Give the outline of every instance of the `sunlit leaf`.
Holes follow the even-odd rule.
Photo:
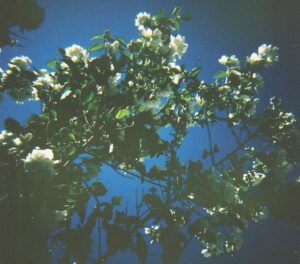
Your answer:
[[[49,61],[46,65],[48,67],[52,69],[55,69],[58,64],[58,63],[57,59],[53,59]]]
[[[115,117],[117,119],[121,119],[129,115],[130,113],[131,112],[127,109],[120,109],[117,113]]]
[[[105,48],[105,44],[102,42],[97,42],[99,43],[95,43],[89,46],[87,50],[90,52],[93,52],[103,50]]]

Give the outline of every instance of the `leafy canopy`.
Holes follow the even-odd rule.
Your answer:
[[[259,221],[271,214],[299,224],[299,216],[289,213],[299,197],[299,181],[290,182],[285,179],[288,174],[299,161],[299,127],[293,115],[284,111],[279,99],[271,98],[269,107],[257,113],[258,95],[263,85],[260,72],[278,60],[278,48],[263,44],[242,63],[236,56],[222,56],[219,61],[225,70],[217,72],[213,83],[208,83],[198,78],[201,68],[197,67],[190,70],[180,62],[188,47],[184,37],[176,33],[179,29],[181,20],[190,20],[189,16],[180,14],[180,8],[175,8],[170,18],[161,10],[158,14],[139,13],[135,21],[140,37],[127,43],[119,37],[114,37],[108,30],[91,38],[92,43],[87,50],[77,45],[60,50],[61,57],[50,60],[47,66],[50,70],[34,68],[30,59],[24,56],[12,58],[6,71],[1,71],[0,89],[19,103],[29,100],[38,100],[42,106],[41,112],[30,117],[25,125],[21,125],[12,118],[5,120],[6,129],[0,134],[1,178],[3,185],[0,203],[1,215],[7,215],[8,232],[0,235],[1,242],[6,240],[7,248],[12,248],[18,237],[11,238],[12,230],[16,223],[15,236],[21,236],[20,247],[24,249],[14,258],[35,261],[49,257],[44,243],[50,231],[60,226],[64,228],[51,234],[52,245],[59,242],[66,245],[61,261],[75,260],[85,264],[89,256],[90,235],[97,222],[100,237],[105,232],[106,246],[99,246],[99,258],[103,260],[121,250],[133,249],[142,263],[146,260],[148,243],[160,243],[163,248],[163,262],[175,261],[187,246],[191,238],[198,240],[203,246],[202,254],[207,257],[238,250],[242,242],[241,237],[250,221]],[[122,207],[122,197],[117,196],[107,199],[108,189],[101,181],[102,168],[109,166],[121,176],[140,178],[140,183],[135,214]],[[206,129],[208,148],[204,150],[202,159],[184,162],[177,151],[192,127]],[[212,130],[220,124],[226,124],[237,144],[227,155],[213,141]],[[73,214],[80,215],[77,229],[70,228],[70,219]],[[158,158],[160,165],[148,165],[147,161]],[[87,213],[86,207],[90,203],[95,205],[92,212]],[[46,251],[31,251],[38,244]],[[11,259],[10,250],[1,258]],[[171,132],[167,138],[162,136],[167,130]]]

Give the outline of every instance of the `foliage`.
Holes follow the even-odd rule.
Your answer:
[[[11,31],[11,28],[18,26],[20,31],[22,32],[25,30],[32,30],[36,28],[40,25],[43,20],[44,16],[44,9],[37,5],[36,0],[9,0],[11,1],[4,0],[0,0],[0,47],[7,45],[16,45],[17,43],[16,38],[24,38],[16,33]]]
[[[120,250],[134,250],[142,263],[147,257],[147,241],[160,244],[164,248],[162,259],[166,264],[177,259],[192,239],[198,240],[204,247],[202,253],[207,257],[238,250],[242,242],[241,237],[250,221],[260,221],[270,214],[287,219],[296,224],[300,223],[298,214],[292,215],[284,208],[297,207],[296,202],[299,197],[299,181],[292,182],[287,180],[287,175],[299,161],[299,127],[292,114],[284,112],[279,99],[271,98],[270,106],[261,112],[257,112],[258,96],[263,84],[260,72],[278,60],[278,49],[270,45],[262,45],[242,63],[234,56],[222,56],[219,61],[226,69],[217,73],[214,82],[206,83],[198,77],[200,66],[189,70],[182,64],[177,64],[189,47],[181,35],[173,35],[179,28],[179,20],[188,20],[189,16],[181,16],[177,7],[168,18],[162,10],[156,14],[139,13],[135,22],[141,37],[127,43],[119,37],[113,37],[107,29],[103,34],[94,36],[88,51],[77,45],[64,49],[60,49],[61,57],[53,59],[47,65],[52,71],[32,67],[30,59],[24,56],[12,59],[8,65],[8,69],[2,72],[0,88],[19,103],[28,100],[39,100],[42,106],[41,113],[31,116],[25,125],[21,125],[11,118],[6,120],[6,130],[0,135],[1,174],[1,195],[0,210],[7,220],[4,225],[8,227],[0,236],[1,245],[6,244],[8,260],[15,246],[21,249],[15,256],[17,263],[44,263],[48,252],[33,249],[39,245],[46,249],[45,241],[49,232],[60,226],[50,237],[52,245],[62,243],[65,248],[61,263],[68,263],[73,260],[86,264],[90,250],[90,235],[94,227],[98,226],[100,235],[105,232],[106,244],[98,247],[99,257],[103,261]],[[109,166],[119,175],[139,178],[147,190],[140,201],[136,198],[136,214],[128,213],[127,208],[121,209],[122,197],[105,198],[108,190],[99,177],[104,166]],[[208,148],[203,153],[203,159],[182,162],[178,150],[191,127],[206,129],[208,136]],[[213,144],[212,129],[220,124],[227,124],[236,142],[236,147],[226,154],[222,153],[217,145]],[[80,219],[77,228],[70,228],[70,217],[77,213]],[[160,158],[162,164],[147,168],[147,159]],[[166,127],[172,131],[167,139],[161,136]],[[92,200],[95,206],[91,212],[87,213],[86,207]],[[293,192],[294,200],[286,198],[289,192]],[[95,54],[92,58],[88,52]]]

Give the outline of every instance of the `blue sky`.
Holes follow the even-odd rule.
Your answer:
[[[45,20],[39,29],[23,34],[28,40],[20,40],[24,48],[13,47],[5,47],[0,54],[0,67],[5,68],[9,59],[18,55],[25,55],[30,57],[36,67],[44,67],[50,59],[59,56],[58,48],[70,46],[75,43],[85,47],[91,43],[89,39],[94,34],[101,33],[108,28],[112,33],[122,37],[127,41],[138,36],[137,30],[134,25],[134,20],[137,14],[142,11],[155,13],[163,6],[169,14],[176,5],[181,6],[184,13],[189,13],[192,17],[192,21],[182,24],[180,34],[184,35],[189,46],[188,51],[182,60],[190,68],[196,64],[202,66],[203,70],[200,77],[207,81],[212,80],[214,73],[222,68],[217,61],[223,54],[230,55],[235,54],[242,59],[256,50],[258,46],[264,43],[271,44],[278,46],[280,51],[280,59],[279,63],[265,72],[265,87],[261,96],[262,105],[266,103],[271,96],[275,95],[282,98],[288,111],[294,112],[299,121],[300,117],[299,99],[300,95],[299,87],[300,62],[300,4],[298,0],[277,1],[271,0],[254,0],[250,1],[232,0],[141,0],[129,0],[125,1],[117,0],[39,0],[38,3],[45,8]],[[281,223],[269,223],[251,227],[247,233],[245,245],[234,262],[225,257],[217,262],[210,260],[203,263],[286,263],[297,238],[296,234]],[[26,103],[22,105],[16,105],[7,98],[5,102],[0,105],[0,129],[3,129],[3,120],[8,116],[12,116],[23,123],[30,113],[39,111],[39,105],[35,103]],[[192,158],[199,155],[201,149],[195,146],[203,145],[202,135],[200,131],[192,131],[191,135],[184,144],[182,154],[185,158]],[[192,244],[183,258],[181,263],[200,263],[200,248]],[[223,141],[223,130],[216,130],[213,135],[217,140]],[[118,188],[128,192],[127,188],[119,182]],[[118,256],[110,263],[117,263]]]

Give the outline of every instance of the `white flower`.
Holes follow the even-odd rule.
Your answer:
[[[87,63],[88,59],[88,53],[85,49],[78,45],[74,44],[72,46],[65,49],[66,55],[66,56],[71,58],[71,60],[75,63],[82,62]]]
[[[129,81],[128,84],[131,88],[132,87],[134,83],[132,82],[134,81]]]
[[[20,138],[18,137],[14,139],[13,140],[14,144],[17,146],[23,145],[22,144],[22,142]]]
[[[7,138],[12,136],[14,134],[10,132],[7,132],[7,130],[3,130],[0,135],[0,141],[3,141],[7,139]]]
[[[117,41],[115,41],[111,44],[112,54],[114,54],[119,51],[119,47],[120,45],[119,41],[115,40]]]
[[[58,161],[54,159],[54,155],[52,150],[50,149],[41,149],[37,147],[30,153],[29,153],[24,161],[25,169],[28,174],[28,176],[34,183],[41,184],[45,184],[51,180],[52,180],[56,173],[55,168],[55,164],[59,162]]]
[[[211,253],[207,250],[209,249],[204,249],[200,252],[202,253],[204,257],[210,257],[211,255]]]
[[[113,64],[110,64],[110,70],[113,71],[115,70],[115,68]]]
[[[149,28],[147,29],[142,29],[141,31],[141,35],[145,38],[151,38],[152,37],[153,31]]]
[[[170,69],[174,69],[178,71],[179,72],[181,72],[181,68],[178,64],[177,66],[174,62],[170,62],[172,63],[169,63],[169,67]]]
[[[8,64],[10,68],[18,68],[20,70],[24,70],[28,69],[29,66],[32,62],[30,58],[25,56],[21,56],[19,57],[17,56],[10,60],[10,62]]]
[[[179,82],[181,78],[182,80],[183,75],[182,77],[182,74],[176,74],[170,77],[173,83],[177,85]]]
[[[251,64],[255,64],[259,63],[262,59],[262,57],[256,53],[252,53],[250,57],[247,58],[247,61]]]
[[[135,20],[135,26],[137,26],[139,30],[140,30],[144,29],[144,25],[147,21],[151,20],[151,17],[149,13],[144,12],[140,12],[137,16]]]
[[[195,198],[195,194],[193,193],[191,193],[186,196],[190,199],[194,199]]]
[[[220,64],[225,65],[227,64],[229,57],[225,55],[221,55],[223,56],[218,60]]]
[[[109,153],[111,154],[112,153],[114,149],[114,145],[112,144],[110,144],[109,149]]]
[[[111,44],[107,42],[105,43],[105,47],[110,54],[114,54],[119,51],[119,47],[120,45],[119,41],[115,40],[117,41],[115,41]]]
[[[189,44],[185,43],[185,37],[183,37],[180,35],[178,35],[175,37],[171,35],[170,43],[169,46],[172,50],[174,54],[174,56],[176,55],[180,58],[182,58],[183,54],[187,51],[188,45]]]

